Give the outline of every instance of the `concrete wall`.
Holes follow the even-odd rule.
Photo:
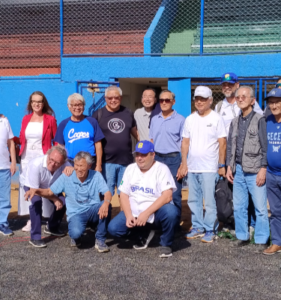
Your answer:
[[[66,105],[67,97],[76,90],[76,80],[86,80],[109,81],[115,78],[169,78],[168,86],[176,92],[176,108],[178,112],[186,116],[190,113],[190,78],[219,78],[223,72],[235,72],[238,76],[245,77],[275,76],[281,74],[281,54],[245,55],[190,57],[162,57],[96,58],[85,57],[83,58],[62,58],[62,72],[61,77],[48,76],[33,78],[6,78],[0,77],[0,113],[4,113],[10,120],[14,133],[18,136],[29,95],[35,90],[39,90],[46,94],[48,100],[55,111],[58,123],[70,115]],[[87,103],[86,112],[92,103]],[[129,88],[124,86],[125,90]]]

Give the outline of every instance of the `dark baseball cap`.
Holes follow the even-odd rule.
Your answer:
[[[238,78],[236,74],[232,73],[224,73],[221,77],[221,84],[225,82],[235,83],[238,82]]]
[[[266,100],[269,98],[281,98],[281,89],[277,88],[275,88],[271,90],[267,95],[265,99]]]

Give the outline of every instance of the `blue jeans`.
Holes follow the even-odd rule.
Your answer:
[[[178,169],[179,169],[181,162],[181,155],[179,152],[178,155],[175,157],[160,157],[162,156],[155,155],[155,160],[159,162],[163,163],[168,166],[173,177],[176,185],[177,189],[178,190],[173,193],[173,201],[178,210],[179,215],[181,215],[182,203],[182,198],[181,194],[182,186],[182,180],[178,181],[176,177]]]
[[[100,208],[103,203],[103,201],[101,202],[96,204],[90,207],[86,212],[74,215],[69,219],[68,224],[69,235],[72,239],[76,240],[80,238],[86,229],[86,228],[88,224],[92,226],[93,227],[97,226],[96,239],[101,241],[105,241],[106,240],[107,230],[108,224],[111,218],[111,205],[109,205],[108,215],[106,218],[100,219],[98,213],[98,212]]]
[[[162,234],[160,238],[160,244],[163,246],[171,246],[174,238],[175,229],[179,222],[179,217],[177,208],[171,203],[163,205],[159,210],[155,212],[155,219],[153,224],[146,223],[146,226],[140,227],[128,228],[126,225],[126,218],[124,212],[122,211],[114,218],[110,222],[108,227],[108,231],[112,236],[119,237],[128,237],[136,231],[141,234],[142,231],[146,231],[148,229],[162,229]]]
[[[255,209],[256,216],[255,235],[254,234],[255,243],[259,244],[263,244],[267,243],[269,236],[269,224],[267,206],[267,200],[266,185],[259,187],[256,184],[256,180],[257,174],[245,173],[242,168],[241,164],[236,164],[236,172],[234,177],[233,192],[234,215],[235,221],[235,227],[236,235],[239,240],[249,240],[248,221],[248,211],[249,199],[248,192],[251,194]]]
[[[11,207],[10,194],[11,196],[11,174],[10,169],[2,169],[4,170],[0,170],[0,225],[8,226],[9,225],[8,220],[8,215],[10,211]]]
[[[192,221],[192,227],[197,229],[209,231],[213,231],[214,229],[215,222],[217,223],[215,230],[218,228],[218,222],[216,222],[217,216],[217,209],[215,197],[215,187],[219,177],[218,173],[188,173],[189,194],[188,199],[188,204],[191,211]],[[203,197],[205,202],[205,216],[203,216]]]
[[[110,193],[111,191],[112,197],[115,193],[115,187],[117,187],[118,188],[120,184],[122,180],[123,176],[124,173],[127,166],[128,165],[122,165],[110,163],[103,163],[102,166],[102,174],[108,186]],[[118,196],[120,193],[119,189],[117,189]]]
[[[272,244],[276,245],[281,246],[281,176],[278,176],[271,173],[267,172],[266,177],[266,184],[268,199],[270,207],[271,215],[270,220],[270,224],[271,234]]]

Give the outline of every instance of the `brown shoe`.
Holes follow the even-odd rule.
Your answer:
[[[281,252],[281,246],[275,245],[274,244],[270,246],[270,247],[263,251],[263,254],[268,255],[272,255],[278,252]]]

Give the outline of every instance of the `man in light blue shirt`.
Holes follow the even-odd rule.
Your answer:
[[[53,195],[57,195],[63,192],[65,193],[66,210],[68,225],[69,235],[71,238],[71,246],[80,246],[81,242],[81,237],[88,224],[92,226],[97,226],[95,248],[100,252],[108,252],[109,248],[105,243],[107,232],[107,227],[111,217],[111,207],[110,203],[112,197],[107,185],[100,172],[91,170],[92,160],[91,154],[87,152],[81,151],[74,158],[74,172],[68,177],[63,174],[53,183],[49,189],[37,189],[33,192],[44,197],[48,197]],[[101,202],[99,194],[104,194],[104,201]],[[31,194],[29,198],[33,198]]]
[[[180,167],[181,161],[181,156],[180,154],[181,150],[182,132],[185,120],[185,118],[174,110],[172,108],[175,103],[175,94],[168,90],[165,90],[160,93],[159,100],[161,111],[158,115],[154,116],[151,122],[149,134],[149,137],[154,144],[155,154],[155,160],[166,164],[169,168],[172,174],[176,184],[177,191],[173,193],[173,202],[178,209],[180,215],[181,212],[181,192],[182,184],[181,179],[178,175],[178,171]]]

